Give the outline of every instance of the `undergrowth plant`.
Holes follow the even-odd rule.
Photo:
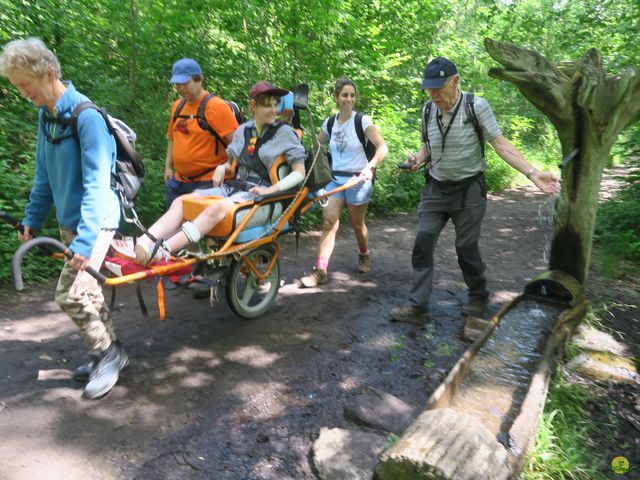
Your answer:
[[[596,264],[605,275],[616,278],[621,278],[638,273],[640,262],[640,128],[633,128],[622,137],[611,158],[630,164],[632,169],[630,175],[623,179],[624,185],[614,196],[602,204],[598,209],[594,239],[597,247],[596,254]]]
[[[604,464],[604,459],[590,447],[588,439],[592,436],[599,434],[597,426],[590,420],[586,409],[589,402],[594,401],[594,395],[587,386],[567,382],[560,367],[557,373],[555,384],[551,387],[548,400],[537,432],[535,448],[531,453],[523,475],[525,480],[605,480],[600,471]]]

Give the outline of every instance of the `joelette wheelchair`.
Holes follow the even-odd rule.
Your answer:
[[[195,269],[203,282],[210,287],[212,301],[216,299],[219,288],[224,287],[225,295],[230,309],[240,317],[251,319],[264,314],[274,302],[281,284],[279,235],[296,228],[298,218],[310,209],[333,194],[351,187],[361,181],[357,176],[347,183],[329,192],[317,191],[318,185],[311,180],[317,163],[324,154],[315,137],[312,117],[309,113],[312,143],[306,164],[307,175],[301,187],[289,191],[279,192],[234,205],[233,209],[205,236],[206,247],[204,252],[177,257],[171,261],[144,266],[118,264],[116,269],[112,268],[100,269],[111,272],[108,277],[92,269],[87,270],[100,284],[115,286],[150,278],[157,278],[160,290],[163,278],[185,273]],[[69,259],[74,254],[59,241],[46,237],[36,237],[22,245],[15,253],[12,262],[14,285],[17,290],[23,290],[21,263],[26,252],[36,246],[46,246],[63,253]],[[184,220],[192,220],[218,197],[203,197],[191,196],[183,199]],[[272,185],[288,174],[290,170],[283,157],[272,165],[269,174]],[[305,84],[296,89],[295,110],[307,109]],[[164,304],[159,302],[160,317],[164,319]],[[104,264],[116,261],[108,256]]]

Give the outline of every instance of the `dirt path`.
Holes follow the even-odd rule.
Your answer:
[[[0,480],[68,479],[313,479],[314,475],[309,457],[310,447],[321,427],[345,426],[343,402],[371,386],[421,407],[466,346],[458,337],[463,324],[459,312],[466,295],[455,257],[452,228],[448,227],[439,242],[432,328],[422,332],[409,325],[388,323],[388,310],[405,302],[410,279],[410,256],[416,221],[414,213],[369,221],[373,266],[369,276],[356,275],[357,254],[353,234],[342,228],[330,272],[330,284],[318,289],[299,290],[295,282],[315,259],[318,231],[302,235],[296,260],[294,236],[285,237],[281,267],[286,281],[271,312],[255,321],[237,319],[222,302],[211,309],[205,300],[194,300],[190,292],[183,289],[167,292],[168,319],[164,322],[143,320],[131,288],[121,289],[116,317],[119,334],[132,361],[109,396],[94,402],[81,399],[82,386],[69,378],[73,368],[84,360],[84,347],[72,323],[62,316],[52,301],[53,285],[30,285],[24,294],[5,292],[0,298]],[[547,213],[551,201],[530,189],[515,189],[491,196],[481,246],[487,263],[493,311],[520,293],[525,283],[545,269],[544,251],[546,218],[539,222],[539,209]],[[153,305],[153,285],[145,285],[147,300]]]

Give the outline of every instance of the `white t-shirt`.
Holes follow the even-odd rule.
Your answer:
[[[364,169],[368,162],[364,149],[358,138],[355,126],[356,111],[353,111],[350,119],[342,124],[339,124],[338,119],[334,120],[330,141],[330,150],[332,158],[332,170],[358,173]],[[367,128],[373,125],[371,118],[366,115],[362,115],[362,122],[363,131],[366,132]],[[328,120],[333,117],[328,117],[321,126],[326,138],[329,136],[327,126]]]

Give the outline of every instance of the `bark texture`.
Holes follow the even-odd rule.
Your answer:
[[[577,150],[577,154],[562,170],[562,190],[558,205],[555,231],[551,249],[550,270],[564,270],[584,284],[588,272],[601,178],[611,148],[620,132],[628,125],[640,119],[640,76],[637,68],[628,69],[616,75],[608,75],[604,69],[601,53],[596,49],[591,49],[579,60],[554,64],[538,53],[506,42],[485,39],[485,46],[490,56],[504,68],[490,68],[489,75],[514,84],[527,99],[546,115],[557,129],[565,158]]]

